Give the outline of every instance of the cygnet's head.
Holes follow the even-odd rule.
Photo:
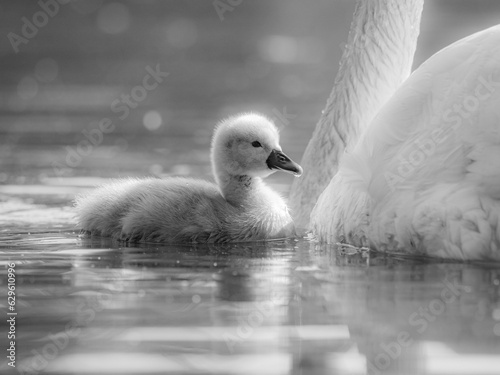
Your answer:
[[[279,132],[275,125],[268,119],[261,115],[253,113],[244,113],[221,121],[215,130],[212,141],[211,158],[214,175],[218,181],[223,177],[236,176],[265,177],[280,169],[298,176],[302,175],[302,168],[283,153],[279,143]]]

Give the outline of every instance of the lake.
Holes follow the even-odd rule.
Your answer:
[[[109,1],[91,0],[66,3],[21,1],[1,4],[0,78],[0,257],[2,318],[0,340],[4,356],[0,361],[1,374],[405,374],[498,374],[500,366],[500,268],[498,264],[449,262],[387,255],[317,243],[309,238],[264,243],[205,246],[130,245],[103,238],[80,236],[72,208],[73,197],[111,179],[129,176],[189,176],[210,179],[209,151],[212,128],[222,117],[242,111],[260,111],[273,118],[281,130],[281,146],[292,159],[299,161],[332,86],[352,16],[354,1],[229,1],[213,2]],[[454,40],[499,22],[500,5],[497,1],[427,1],[415,65]],[[266,181],[286,196],[293,177],[276,173]]]

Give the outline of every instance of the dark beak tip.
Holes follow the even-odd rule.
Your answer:
[[[302,175],[303,171],[302,167],[293,161],[281,151],[273,150],[269,157],[267,161],[268,167],[271,169],[277,169],[294,174],[295,177],[299,177]]]

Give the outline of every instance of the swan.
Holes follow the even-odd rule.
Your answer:
[[[320,169],[304,174],[304,180],[293,184],[290,200],[299,205],[297,222],[308,227],[320,241],[347,243],[356,246],[368,246],[379,251],[404,253],[459,260],[500,260],[500,25],[486,29],[456,42],[435,54],[407,78],[415,48],[423,0],[364,0],[358,2],[350,36],[350,45],[342,58],[341,67],[330,99],[343,99],[336,102],[329,100],[326,112],[315,131],[301,163],[306,170],[313,165],[319,165],[317,154],[324,164],[330,165],[325,177]],[[318,186],[312,195],[308,185]],[[401,62],[400,69],[393,69]]]
[[[283,153],[279,143],[278,128],[267,118],[257,113],[244,113],[221,121],[215,128],[211,146],[211,162],[216,184],[189,178],[176,178],[160,179],[152,178],[119,180],[98,188],[87,195],[79,198],[75,201],[78,224],[84,231],[121,240],[134,242],[201,243],[236,242],[275,239],[294,236],[294,225],[285,201],[280,195],[264,184],[262,179],[279,170],[292,173],[297,176],[302,175],[302,168]]]

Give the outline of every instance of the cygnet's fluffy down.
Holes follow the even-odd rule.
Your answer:
[[[186,178],[157,179],[153,178],[120,180],[103,186],[76,200],[76,207],[79,226],[86,232],[132,242],[205,243],[250,241],[283,238],[294,235],[294,225],[285,201],[275,192],[263,183],[262,179],[278,170],[282,170],[301,176],[302,168],[283,153],[279,144],[278,130],[270,120],[261,115],[251,113],[232,117],[223,121],[216,127],[212,141],[211,160],[216,184],[201,180]]]

